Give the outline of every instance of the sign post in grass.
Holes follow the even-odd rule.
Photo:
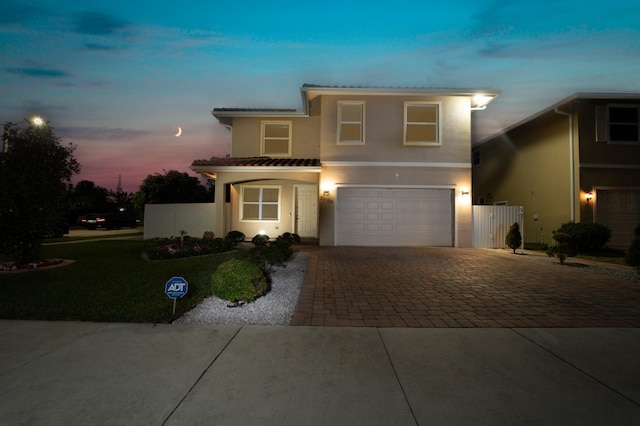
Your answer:
[[[188,289],[188,282],[182,277],[173,277],[165,283],[165,292],[170,299],[173,299],[173,314],[175,317],[176,303],[177,299],[183,297],[187,293]]]

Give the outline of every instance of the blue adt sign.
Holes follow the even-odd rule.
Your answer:
[[[186,294],[188,290],[188,283],[184,278],[180,277],[173,277],[168,281],[166,282],[165,287],[165,292],[169,298],[174,299],[182,298]]]

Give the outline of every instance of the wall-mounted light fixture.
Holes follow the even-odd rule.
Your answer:
[[[326,191],[323,191],[323,196],[328,197],[330,193],[328,190],[324,190]]]
[[[486,109],[487,105],[497,97],[499,93],[475,93],[471,98],[471,110],[482,110]]]
[[[461,194],[463,195],[461,196],[468,196],[470,194],[468,190],[462,190]]]
[[[591,192],[587,193],[585,197],[586,199],[587,205],[593,198],[593,194],[594,193]]]

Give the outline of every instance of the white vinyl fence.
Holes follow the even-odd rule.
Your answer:
[[[519,223],[523,244],[524,242],[524,208],[520,206],[484,205],[473,205],[473,248],[507,248],[505,238],[511,225],[515,222]]]
[[[201,238],[206,231],[213,231],[215,223],[215,203],[186,203],[184,204],[149,204],[145,205],[144,223],[144,239],[163,237],[177,237],[181,235],[181,231],[185,231],[188,236]]]

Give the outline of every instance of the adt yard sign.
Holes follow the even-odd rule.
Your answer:
[[[188,290],[188,284],[186,280],[182,277],[173,277],[168,281],[166,282],[165,287],[165,292],[169,298],[174,299],[182,298],[186,294]]]

